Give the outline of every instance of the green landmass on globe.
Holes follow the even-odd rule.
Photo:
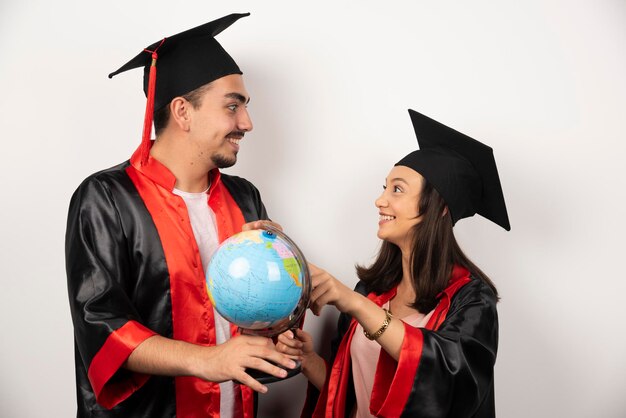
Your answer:
[[[206,281],[209,297],[218,312],[226,319],[242,328],[254,330],[270,328],[290,317],[302,297],[304,269],[291,243],[277,234],[264,230],[251,230],[239,233],[224,241],[217,249],[209,265]]]

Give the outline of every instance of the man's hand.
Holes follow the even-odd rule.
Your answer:
[[[272,221],[268,220],[259,220],[247,223],[242,226],[242,231],[245,231],[257,229],[262,229],[266,226],[268,225],[273,227],[281,231],[283,231],[283,229],[281,225]]]
[[[258,392],[267,393],[267,388],[245,372],[245,368],[252,368],[280,378],[285,378],[288,372],[274,364],[279,364],[287,368],[296,368],[296,363],[287,356],[278,351],[270,338],[255,336],[240,335],[232,338],[223,344],[213,347],[209,350],[205,350],[197,359],[195,367],[197,371],[196,376],[208,381],[221,382],[234,379]]]
[[[233,337],[223,344],[216,346],[208,347],[171,339],[156,335],[145,340],[131,353],[124,366],[131,371],[148,374],[172,376],[194,376],[208,381],[219,382],[230,380],[236,380],[256,391],[266,393],[268,388],[244,372],[246,368],[253,368],[283,379],[287,372],[274,364],[278,364],[288,368],[293,368],[297,365],[288,356],[277,351],[271,339],[257,336],[246,336],[242,335]]]

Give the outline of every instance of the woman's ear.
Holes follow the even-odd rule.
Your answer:
[[[448,212],[448,206],[445,206],[442,212],[442,217],[446,215]]]

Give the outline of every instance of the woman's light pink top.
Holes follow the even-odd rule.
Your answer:
[[[352,361],[352,371],[357,404],[352,415],[353,418],[370,418],[375,416],[370,414],[369,409],[370,401],[377,364],[380,353],[381,347],[376,341],[370,341],[364,336],[362,326],[359,324],[356,329],[350,349]],[[406,323],[414,327],[424,327],[428,322],[433,311],[425,315],[417,312],[401,319]],[[389,302],[382,306],[388,309]]]

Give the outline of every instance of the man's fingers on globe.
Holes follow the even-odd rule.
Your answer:
[[[262,223],[264,226],[267,225],[271,226],[278,230],[283,231],[283,229],[281,225],[275,222],[271,221],[262,221]]]
[[[275,228],[281,231],[283,231],[283,229],[281,225],[275,222],[267,220],[259,220],[247,223],[242,226],[242,231],[245,231],[257,229],[263,229],[267,226],[270,226]]]
[[[242,227],[242,231],[247,231],[256,229],[260,229],[259,228],[254,226],[258,223],[258,221],[254,221],[254,222],[245,223]]]

